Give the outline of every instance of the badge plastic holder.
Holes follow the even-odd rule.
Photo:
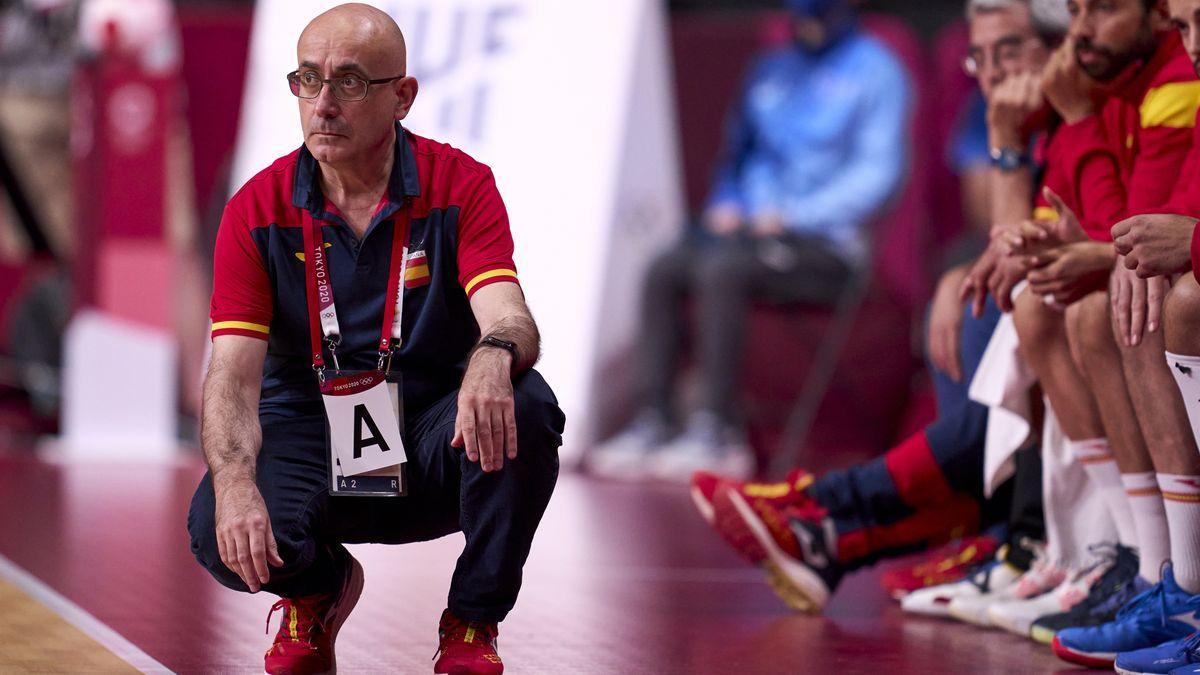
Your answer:
[[[325,427],[325,444],[330,483],[330,494],[334,496],[381,497],[401,497],[407,495],[407,485],[405,463],[394,465],[357,475],[344,475],[337,459],[333,456],[330,425],[326,418]],[[393,371],[386,376],[387,386],[399,426],[402,434],[404,426],[401,377],[399,372]],[[333,377],[343,377],[369,373],[373,371],[348,371],[334,371]]]

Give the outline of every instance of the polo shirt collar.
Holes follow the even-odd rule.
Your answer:
[[[420,185],[415,156],[412,147],[407,141],[407,132],[398,121],[394,124],[396,129],[395,158],[388,183],[388,200],[397,207],[403,204],[407,198],[420,197]],[[304,144],[299,148],[294,175],[292,202],[295,207],[307,209],[316,216],[324,211],[324,197],[320,188],[319,171],[319,164]]]

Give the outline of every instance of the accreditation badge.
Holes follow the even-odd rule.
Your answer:
[[[398,383],[389,381],[385,372],[377,371],[343,372],[321,383],[321,392],[325,410],[331,494],[366,496],[403,496],[406,492],[404,465],[407,459],[401,431],[402,401]]]

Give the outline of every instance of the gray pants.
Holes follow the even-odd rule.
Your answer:
[[[730,425],[736,422],[736,393],[749,311],[752,302],[822,306],[833,306],[854,272],[834,251],[830,243],[820,238],[785,237],[767,240],[744,237],[719,238],[693,232],[677,245],[659,256],[650,266],[643,293],[642,318],[643,339],[640,352],[639,375],[643,406],[671,419],[674,383],[683,346],[688,342],[683,312],[684,301],[690,296],[695,298],[695,349],[701,381],[700,409],[713,412]]]

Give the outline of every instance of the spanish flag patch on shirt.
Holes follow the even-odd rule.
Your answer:
[[[408,254],[407,259],[407,268],[405,274],[405,288],[415,288],[429,284],[431,279],[426,254],[424,250],[419,250]]]

